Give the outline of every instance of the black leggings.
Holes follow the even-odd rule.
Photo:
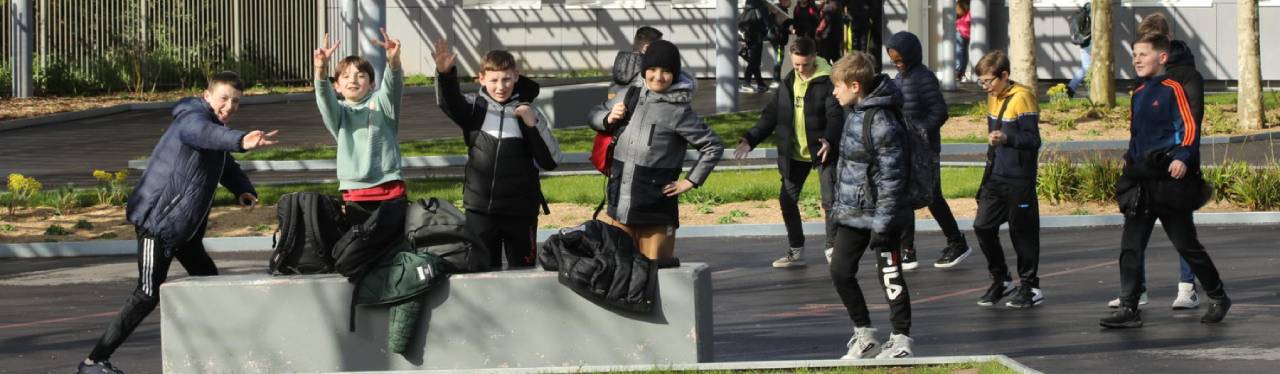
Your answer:
[[[855,327],[871,327],[871,322],[865,299],[856,278],[859,260],[869,246],[876,255],[878,280],[885,291],[886,299],[890,307],[890,317],[895,334],[909,335],[911,323],[911,311],[909,291],[904,275],[900,268],[900,253],[893,250],[897,245],[899,234],[895,232],[878,235],[869,230],[855,228],[839,225],[836,234],[836,243],[831,262],[830,272],[835,287]]]
[[[169,268],[173,259],[177,259],[190,276],[213,276],[218,274],[217,268],[202,244],[204,229],[202,224],[195,236],[185,243],[178,245],[170,245],[155,238],[146,236],[139,232],[137,242],[138,254],[137,259],[139,274],[137,285],[114,320],[108,327],[93,349],[88,358],[94,361],[106,361],[138,326],[158,306],[160,285],[166,281]]]

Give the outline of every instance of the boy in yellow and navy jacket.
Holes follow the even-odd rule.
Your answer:
[[[1004,52],[997,50],[986,55],[978,63],[975,69],[980,83],[989,95],[988,142],[988,160],[982,183],[977,194],[978,208],[974,223],[974,231],[986,260],[993,282],[989,289],[978,301],[978,305],[991,306],[1005,296],[1014,295],[1005,305],[1010,308],[1025,309],[1043,303],[1045,297],[1038,284],[1039,234],[1039,218],[1036,184],[1038,153],[1041,143],[1038,127],[1039,118],[1037,100],[1033,90],[1009,79],[1010,63]],[[1017,269],[1020,279],[1019,287],[1014,291],[998,235],[1000,224],[1009,223],[1010,238],[1017,256]]]

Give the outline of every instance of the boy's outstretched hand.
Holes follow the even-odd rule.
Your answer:
[[[448,41],[442,38],[436,40],[434,50],[432,55],[439,73],[448,73],[454,66],[456,55],[450,51]]]
[[[316,71],[316,75],[317,79],[323,77],[324,70],[330,57],[331,57],[340,44],[340,41],[334,43],[332,47],[329,46],[329,34],[326,33],[322,41],[322,46],[313,51],[313,64]]]
[[[521,119],[523,124],[528,127],[534,127],[538,124],[536,115],[533,109],[528,105],[519,105],[515,110],[515,114]]]
[[[400,53],[402,44],[399,39],[390,38],[384,28],[379,28],[383,38],[383,40],[371,39],[374,44],[385,49],[387,59],[392,68],[398,69],[400,66]]]
[[[276,144],[278,142],[272,138],[278,133],[278,130],[274,130],[268,133],[265,133],[260,130],[255,130],[246,134],[242,139],[242,148],[246,151]]]

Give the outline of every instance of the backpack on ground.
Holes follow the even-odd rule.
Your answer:
[[[341,201],[336,197],[310,192],[296,192],[282,195],[277,205],[279,226],[273,238],[273,253],[269,260],[269,272],[274,275],[331,273],[334,269],[334,258],[330,255],[334,245],[349,227],[341,208]]]
[[[356,223],[338,240],[333,249],[334,267],[336,271],[352,280],[359,278],[379,259],[405,243],[404,231],[405,217],[408,204],[406,199],[400,198],[382,202],[365,222]]]
[[[420,200],[410,204],[406,215],[405,234],[411,247],[442,259],[446,270],[452,273],[489,271],[489,249],[485,247],[478,235],[467,226],[464,213],[448,201],[434,198]]]
[[[628,122],[638,102],[640,90],[640,87],[634,86],[628,86],[623,102],[626,109],[626,113],[612,131],[598,131],[593,141],[593,146],[589,158],[590,161],[596,170],[606,175],[610,175],[613,156],[613,151],[618,137]]]
[[[903,125],[900,132],[904,152],[907,156],[906,170],[904,174],[906,189],[902,196],[904,205],[913,210],[925,208],[933,201],[936,187],[940,177],[940,163],[939,154],[932,152],[928,138],[928,130],[923,127],[906,120],[900,110],[890,109],[889,113]],[[864,112],[863,125],[863,140],[864,146],[869,154],[876,155],[871,138],[872,121],[877,113],[883,109],[879,107],[873,107]],[[870,175],[872,169],[868,168],[868,176],[866,180],[869,186],[872,182]],[[870,159],[875,160],[874,156]]]
[[[1076,45],[1083,46],[1089,44],[1091,37],[1091,7],[1090,3],[1086,3],[1068,18],[1069,23],[1071,42]]]

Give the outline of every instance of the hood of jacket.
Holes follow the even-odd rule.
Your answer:
[[[172,118],[176,119],[184,115],[190,114],[203,115],[207,116],[215,122],[224,125],[217,118],[210,104],[204,98],[198,97],[188,97],[180,100],[171,111]]]
[[[878,74],[875,79],[876,87],[873,91],[862,98],[855,106],[856,109],[864,111],[873,107],[884,107],[901,108],[904,102],[904,98],[898,86],[885,74]]]
[[[493,104],[504,106],[512,106],[521,103],[532,103],[540,93],[540,84],[522,75],[518,79],[514,86],[512,96],[505,102],[500,102],[492,97],[481,84],[478,95]]]
[[[679,76],[665,92],[656,92],[648,90],[646,85],[645,91],[648,93],[648,100],[652,101],[673,103],[680,104],[687,104],[692,102],[697,89],[697,81],[693,76],[686,72],[682,71]]]
[[[1194,56],[1191,50],[1187,44],[1180,40],[1175,40],[1170,42],[1170,49],[1167,63],[1167,67],[1186,66],[1194,68],[1196,66]]]
[[[886,48],[893,49],[897,51],[901,56],[905,65],[909,69],[922,65],[922,46],[917,36],[909,32],[897,32],[885,44]]]

